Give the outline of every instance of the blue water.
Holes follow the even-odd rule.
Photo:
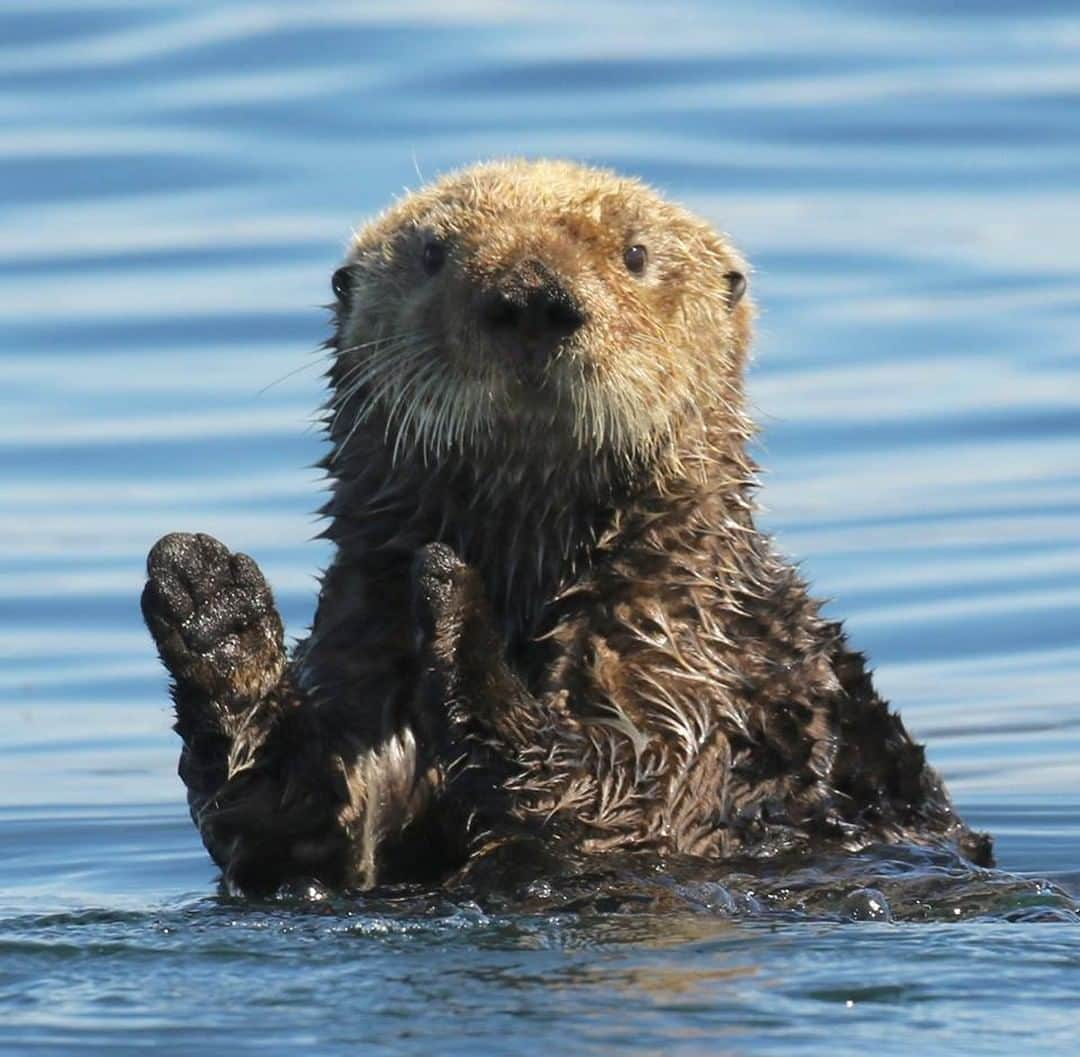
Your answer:
[[[1080,10],[1071,2],[676,4],[397,0],[393,3],[5,0],[0,10],[0,1044],[3,1054],[118,1053],[643,1054],[1070,1053],[1080,1032],[1080,929],[1066,910],[1080,880]],[[352,226],[422,179],[477,158],[510,153],[570,155],[641,175],[727,229],[756,264],[753,284],[762,312],[750,389],[763,433],[765,523],[829,598],[972,822],[995,833],[1003,875],[960,878],[935,861],[818,864],[810,899],[799,876],[679,888],[668,902],[537,911],[482,907],[432,894],[379,902],[229,902],[185,815],[163,676],[137,614],[144,552],[166,530],[205,530],[256,556],[272,582],[292,633],[302,636],[327,548],[316,541],[319,372],[329,278]]]

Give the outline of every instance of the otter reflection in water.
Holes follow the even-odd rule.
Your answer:
[[[923,754],[875,691],[863,660],[756,526],[742,383],[752,318],[745,262],[724,236],[639,183],[569,163],[512,161],[467,168],[403,200],[359,232],[333,281],[336,303],[327,423],[331,496],[323,511],[337,552],[325,574],[311,633],[289,657],[269,589],[254,562],[204,535],[168,535],[151,552],[142,609],[174,685],[181,772],[203,841],[233,887],[256,892],[300,876],[343,887],[447,877],[478,863],[618,850],[647,856],[762,857],[824,847],[856,850],[878,841],[952,844],[976,863],[990,862],[990,840],[966,828]]]

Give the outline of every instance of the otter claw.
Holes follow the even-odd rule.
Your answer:
[[[255,702],[280,679],[284,663],[283,630],[269,589],[255,562],[244,554],[232,554],[223,544],[208,535],[175,533],[162,538],[151,550],[147,563],[148,580],[142,596],[142,613],[163,661],[183,691],[194,690],[228,703]]]

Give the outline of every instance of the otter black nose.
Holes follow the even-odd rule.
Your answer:
[[[543,347],[549,352],[559,340],[570,335],[584,324],[585,316],[573,298],[549,268],[540,261],[528,260],[480,292],[477,303],[480,318],[484,326],[491,331],[512,334],[522,339],[529,349]]]

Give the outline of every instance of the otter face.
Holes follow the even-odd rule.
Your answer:
[[[659,450],[687,416],[714,406],[737,407],[751,312],[745,297],[745,266],[735,251],[705,224],[637,182],[569,163],[512,161],[486,164],[461,171],[409,196],[360,232],[333,283],[339,300],[333,434],[339,444],[358,423],[380,423],[396,452],[416,445],[435,456],[452,449],[471,451],[486,445],[506,450],[519,441],[635,458]]]

